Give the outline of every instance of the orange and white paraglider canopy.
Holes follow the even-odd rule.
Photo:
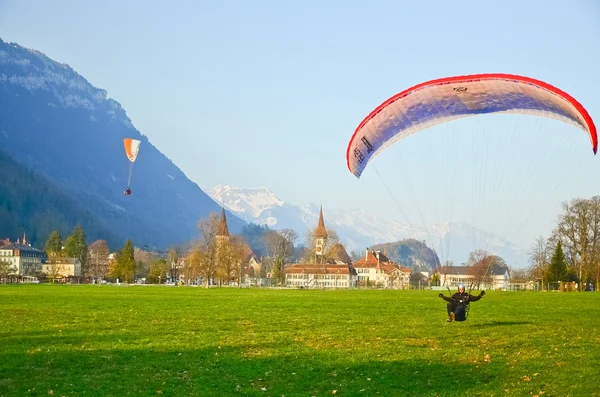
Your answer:
[[[129,169],[129,175],[128,179],[127,188],[125,191],[126,196],[131,194],[131,190],[129,187],[131,179],[133,165],[137,158],[141,142],[142,141],[130,138],[125,138],[123,142],[125,151],[127,157],[131,163]]]

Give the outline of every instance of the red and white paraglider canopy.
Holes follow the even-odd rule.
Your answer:
[[[401,92],[382,103],[363,120],[355,131],[349,143],[346,154],[347,164],[350,171],[359,178],[369,161],[380,152],[392,144],[414,133],[445,122],[475,115],[495,113],[506,113],[525,114],[555,119],[574,125],[589,134],[594,155],[597,151],[597,135],[596,128],[590,116],[583,106],[567,93],[547,83],[527,77],[508,74],[478,74],[443,78],[422,83]]]

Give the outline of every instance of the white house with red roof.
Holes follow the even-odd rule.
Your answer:
[[[383,288],[404,289],[409,288],[412,269],[403,267],[398,264],[393,262],[385,255],[379,251],[374,251],[367,248],[364,256],[353,264],[357,273],[359,286]]]
[[[477,277],[474,276],[474,268],[471,266],[438,266],[433,270],[433,274],[440,280],[440,286],[452,288],[457,288],[459,284],[464,284],[468,286],[472,283],[477,283]],[[479,277],[479,289],[497,289],[506,290],[510,289],[511,279],[509,267],[504,265],[492,264],[485,272],[484,276]]]

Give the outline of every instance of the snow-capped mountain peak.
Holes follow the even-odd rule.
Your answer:
[[[465,221],[435,223],[428,225],[412,225],[392,219],[383,219],[360,209],[345,209],[323,208],[325,226],[335,230],[348,251],[361,251],[372,245],[398,241],[408,238],[414,238],[418,240],[425,240],[427,245],[437,251],[441,261],[452,260],[457,264],[467,260],[468,254],[473,248],[473,241],[481,242],[482,247],[500,249],[505,260],[511,263],[523,264],[526,257],[521,249],[510,245],[499,237],[477,229]],[[302,243],[302,237],[309,230],[317,226],[320,206],[312,204],[299,205],[287,203],[277,198],[275,194],[267,188],[239,188],[229,185],[220,185],[210,189],[203,189],[209,196],[246,221],[257,224],[265,224],[275,229],[291,228],[297,232],[300,238],[298,243]]]
[[[266,187],[250,188],[237,188],[230,185],[222,184],[209,189],[202,189],[216,201],[223,204],[228,209],[237,213],[248,220],[260,217],[266,211],[275,208],[280,207],[284,205],[284,201],[279,199],[275,194]]]

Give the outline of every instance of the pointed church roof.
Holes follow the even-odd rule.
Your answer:
[[[222,212],[220,222],[219,224],[217,236],[229,236],[228,228],[224,208],[222,208]]]
[[[327,232],[324,223],[323,217],[322,206],[321,206],[318,224],[317,228],[315,232],[315,237],[318,238],[326,238],[327,236]]]
[[[351,259],[343,245],[339,243],[336,244],[332,246],[330,254],[333,260],[342,262],[348,264],[352,264],[352,259]]]

